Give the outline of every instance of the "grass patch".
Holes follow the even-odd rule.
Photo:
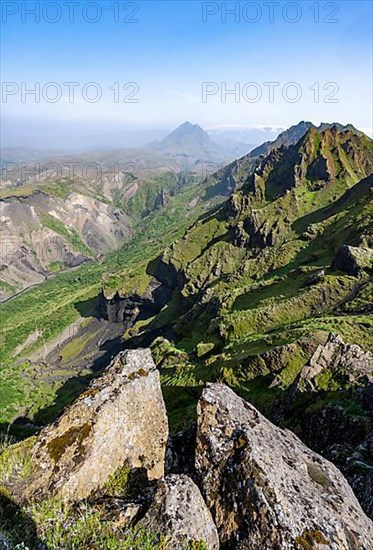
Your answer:
[[[50,263],[47,268],[49,272],[56,273],[62,270],[64,266],[63,266],[62,262],[56,261],[54,261]]]
[[[119,468],[112,474],[104,485],[105,493],[112,496],[125,496],[128,488],[128,485],[130,469],[125,467]]]
[[[13,438],[5,435],[0,438],[0,484],[5,484],[14,479],[22,479],[27,477],[31,473],[32,465],[31,466],[32,451],[36,441],[35,437],[29,438],[19,443],[15,443]]]
[[[51,550],[85,550],[89,548],[93,550],[115,550],[119,548],[123,550],[150,550],[161,549],[166,550],[166,546],[161,537],[146,530],[138,529],[120,529],[106,520],[101,509],[84,502],[76,506],[56,500],[48,500],[34,506],[30,510],[32,519],[37,526],[38,538]]]
[[[176,238],[181,237],[189,223],[197,217],[203,209],[202,205],[186,211],[185,203],[194,196],[194,190],[188,190],[172,198],[172,202],[167,211],[159,210],[139,222],[134,238],[118,250],[109,254],[103,262],[94,261],[69,272],[57,273],[51,278],[1,306],[1,316],[0,353],[2,360],[0,371],[2,382],[0,389],[0,423],[9,423],[21,408],[29,405],[34,413],[51,402],[58,386],[51,387],[37,379],[32,382],[34,389],[30,388],[31,380],[27,375],[28,369],[27,365],[14,363],[14,350],[27,339],[29,335],[37,330],[42,336],[24,352],[31,353],[56,338],[67,327],[80,318],[83,305],[99,295],[103,281],[112,281],[113,289],[128,291],[135,289],[141,293],[146,287],[151,278],[146,272],[147,264]],[[50,216],[46,221],[53,229],[70,238],[79,246],[72,233]],[[79,353],[75,342],[63,350],[65,361]],[[78,342],[81,351],[84,344],[83,339]],[[116,274],[113,278],[107,277],[108,273]]]

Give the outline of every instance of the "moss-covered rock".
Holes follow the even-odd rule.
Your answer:
[[[148,350],[126,351],[119,355],[106,370],[102,377],[94,381],[91,385],[62,416],[55,424],[42,430],[33,451],[31,473],[20,490],[27,499],[55,496],[76,500],[88,497],[98,491],[108,482],[115,486],[122,480],[123,468],[139,468],[144,470],[150,479],[156,479],[163,476],[165,451],[168,434],[168,423],[160,386],[159,375]]]

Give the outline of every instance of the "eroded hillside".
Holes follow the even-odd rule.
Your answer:
[[[157,257],[155,243],[150,247],[141,241],[131,264],[118,261],[99,283],[98,278],[85,295],[92,300],[85,310],[87,318],[77,333],[69,336],[50,348],[44,359],[48,369],[67,370],[67,378],[83,364],[88,367],[87,373],[80,371],[75,384],[55,385],[58,397],[48,416],[36,414],[37,421],[42,422],[59,411],[104,365],[104,360],[97,361],[98,371],[90,371],[97,358],[95,348],[107,348],[108,353],[124,347],[135,348],[150,345],[159,369],[173,431],[190,425],[194,420],[196,403],[205,382],[216,381],[226,383],[278,423],[294,430],[305,442],[338,465],[346,475],[367,513],[373,512],[369,494],[372,481],[370,450],[372,415],[369,396],[372,380],[371,360],[373,348],[371,306],[372,284],[372,196],[373,170],[372,141],[354,130],[334,126],[320,131],[312,126],[295,145],[275,147],[254,167],[242,168],[241,185],[224,204],[205,214],[200,200],[200,217],[179,240],[173,241],[180,229],[177,219],[161,218],[168,226],[167,239],[171,244]],[[162,227],[148,226],[156,241],[162,234]],[[30,342],[19,355],[20,360],[28,349],[37,350],[37,342]],[[45,376],[40,369],[34,375],[38,384],[45,384]],[[109,342],[107,327],[115,327],[115,341]],[[34,406],[27,414],[29,423],[38,409]],[[41,360],[32,356],[30,373]],[[7,419],[16,410],[9,401]],[[355,435],[348,442],[343,435],[347,431]],[[195,203],[190,189],[190,208]],[[70,312],[71,323],[77,317]],[[8,366],[9,375],[16,367]],[[54,335],[62,329],[56,325]],[[66,304],[59,313],[68,311]]]
[[[215,170],[231,157],[226,155],[199,126],[185,123],[169,135],[164,142],[141,149],[127,149],[110,152],[95,151],[90,154],[51,157],[28,163],[4,162],[2,167],[0,196],[1,246],[0,300],[7,299],[29,287],[39,284],[54,273],[74,268],[86,262],[102,258],[128,241],[148,223],[147,219],[153,212],[167,210],[173,198],[192,190],[185,203],[185,210],[189,209],[190,200],[198,201],[205,175]]]

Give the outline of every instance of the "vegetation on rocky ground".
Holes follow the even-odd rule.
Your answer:
[[[172,198],[171,206],[152,214],[140,223],[137,237],[103,262],[83,266],[74,272],[60,274],[2,307],[2,402],[1,421],[9,420],[22,406],[34,401],[34,412],[52,397],[57,388],[50,391],[41,380],[30,381],[31,368],[24,363],[18,364],[13,352],[33,333],[40,335],[21,351],[20,359],[54,338],[81,315],[82,304],[87,303],[87,316],[96,314],[88,310],[102,287],[108,295],[142,294],[154,275],[164,284],[175,288],[170,299],[159,314],[146,320],[141,318],[125,335],[128,346],[154,341],[153,350],[159,356],[158,343],[153,334],[167,336],[172,326],[172,351],[159,359],[166,393],[180,391],[195,398],[204,382],[211,379],[222,379],[247,390],[256,386],[245,363],[275,347],[296,342],[304,336],[322,331],[339,333],[345,340],[372,350],[372,323],[368,308],[370,281],[368,272],[352,275],[333,269],[333,260],[341,244],[371,244],[372,209],[371,204],[371,178],[363,179],[372,171],[371,160],[372,143],[368,138],[349,132],[326,131],[321,134],[312,128],[297,145],[270,153],[261,166],[227,202],[193,224],[179,241],[174,240],[183,234],[186,225],[204,209],[203,203],[185,215],[185,206],[192,200],[194,191],[190,188]],[[285,365],[284,372],[296,373],[295,367]],[[72,350],[66,348],[61,355],[71,354]],[[154,260],[163,248],[163,255]]]
[[[129,292],[144,289],[144,285],[139,284],[140,279],[149,280],[145,269],[150,260],[175,238],[181,236],[190,219],[196,219],[202,206],[197,206],[188,210],[184,207],[191,199],[193,192],[189,188],[185,193],[174,198],[166,211],[162,208],[141,221],[133,239],[117,251],[112,253],[102,262],[96,261],[86,264],[71,272],[57,273],[54,277],[1,306],[0,365],[2,383],[0,389],[0,424],[8,422],[24,407],[31,407],[31,415],[52,401],[58,387],[51,388],[40,376],[35,376],[35,366],[27,363],[27,359],[33,351],[41,348],[59,336],[63,330],[83,316],[88,318],[97,314],[95,307],[96,299],[102,288],[109,289],[117,289],[120,284]],[[23,349],[18,355],[17,352],[19,346]],[[75,373],[67,372],[67,378]],[[38,336],[29,340],[31,334]]]
[[[83,266],[75,272],[61,274],[3,306],[1,411],[0,422],[9,423],[23,407],[30,406],[30,416],[47,403],[53,402],[56,390],[29,376],[30,365],[18,362],[13,352],[33,332],[40,331],[41,337],[22,350],[19,359],[49,341],[80,316],[76,305],[96,298],[103,285],[106,296],[143,294],[154,275],[170,292],[170,297],[159,312],[147,318],[139,316],[124,336],[124,345],[131,347],[150,345],[162,378],[163,390],[173,431],[188,427],[195,419],[197,400],[206,381],[222,381],[281,424],[312,440],[312,422],[320,412],[337,411],[345,426],[357,426],[362,441],[372,428],[372,416],[363,405],[363,384],[359,381],[351,382],[342,371],[334,372],[327,369],[315,379],[313,392],[293,395],[295,382],[319,345],[324,345],[330,333],[339,334],[345,342],[359,345],[364,351],[373,351],[373,322],[371,314],[372,265],[366,264],[355,272],[334,263],[337,254],[344,244],[363,251],[373,248],[372,219],[372,141],[351,132],[326,131],[321,133],[311,129],[297,145],[273,151],[227,202],[197,219],[204,209],[202,205],[185,217],[184,209],[194,194],[190,189],[172,199],[172,208],[152,214],[143,222],[135,239],[103,262]],[[89,503],[80,508],[64,507],[58,502],[46,502],[10,515],[20,522],[9,528],[17,541],[19,527],[30,518],[37,527],[33,534],[50,548],[161,548],[165,543],[154,535],[135,531],[117,532],[102,519],[102,512]],[[10,479],[14,468],[27,470],[29,449],[15,461],[4,448],[0,457],[0,479]],[[316,531],[304,533],[297,542],[302,549],[322,540]],[[111,480],[111,490],[125,487],[126,477],[124,472]],[[313,470],[308,474],[321,484],[325,481]],[[139,214],[143,206],[133,201],[130,207]],[[79,354],[79,342],[71,343],[74,353]],[[86,316],[94,315],[88,308]]]
[[[11,484],[12,480],[26,478],[30,475],[32,449],[36,438],[31,438],[16,444],[12,438],[4,437],[0,443],[0,545],[6,542],[13,550],[85,550],[89,548],[93,550],[164,550],[168,548],[167,537],[139,527],[125,527],[110,516],[110,498],[118,499],[125,498],[129,490],[128,479],[129,470],[124,468],[109,478],[103,490],[106,499],[81,501],[75,504],[57,499],[52,499],[21,505],[15,503],[10,491],[3,486]],[[205,550],[204,542],[195,542],[185,543],[184,550]]]

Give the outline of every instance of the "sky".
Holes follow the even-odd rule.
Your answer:
[[[119,2],[113,1],[10,1],[2,0],[2,86],[1,109],[8,128],[25,126],[86,128],[93,132],[119,128],[173,128],[187,119],[208,129],[241,128],[284,128],[303,120],[350,123],[372,134],[372,2],[363,0],[330,2],[301,0],[297,2],[203,2],[196,0]]]

